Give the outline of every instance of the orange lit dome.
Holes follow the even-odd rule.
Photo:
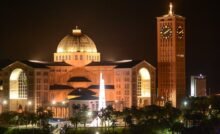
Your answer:
[[[81,30],[76,27],[77,28],[72,30],[72,34],[70,34],[64,37],[60,42],[57,48],[57,53],[64,53],[79,52],[83,52],[96,53],[97,51],[95,43],[92,40],[92,39],[87,36],[88,35],[82,34]]]

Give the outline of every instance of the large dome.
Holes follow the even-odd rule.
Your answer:
[[[95,43],[92,40],[92,39],[87,36],[88,35],[82,34],[81,30],[76,28],[77,29],[72,30],[72,34],[70,34],[64,37],[60,42],[57,48],[57,53],[62,53],[79,52],[85,52],[94,53],[92,52],[96,53],[97,51]]]

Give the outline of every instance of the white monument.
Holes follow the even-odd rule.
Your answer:
[[[102,110],[100,109],[105,109],[106,107],[105,91],[105,82],[103,78],[102,77],[102,73],[100,73],[100,81],[99,96],[98,111],[99,112]],[[98,126],[101,125],[101,119],[97,116],[92,122],[90,125],[92,127]]]

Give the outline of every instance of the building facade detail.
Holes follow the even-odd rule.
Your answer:
[[[185,65],[185,18],[179,15],[174,14],[172,4],[170,4],[170,8],[167,14],[160,17],[157,17],[157,58],[158,80],[158,100],[164,102],[168,101],[172,101],[173,105],[178,107],[179,106],[180,106],[181,101],[186,94]]]

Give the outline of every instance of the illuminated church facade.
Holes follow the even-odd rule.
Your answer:
[[[21,110],[36,111],[37,108],[41,106],[51,108],[55,117],[68,117],[70,112],[72,114],[72,105],[84,104],[88,106],[90,110],[96,111],[98,107],[98,103],[100,74],[102,72],[105,83],[105,89],[107,105],[112,105],[117,110],[121,110],[125,107],[129,107],[134,106],[141,107],[155,103],[156,95],[156,72],[155,68],[145,60],[132,60],[110,61],[101,61],[101,55],[97,50],[95,43],[90,37],[82,33],[80,29],[76,28],[69,34],[62,39],[58,45],[57,50],[54,54],[54,62],[18,61],[0,60],[0,98],[1,103],[0,111],[16,111]]]

